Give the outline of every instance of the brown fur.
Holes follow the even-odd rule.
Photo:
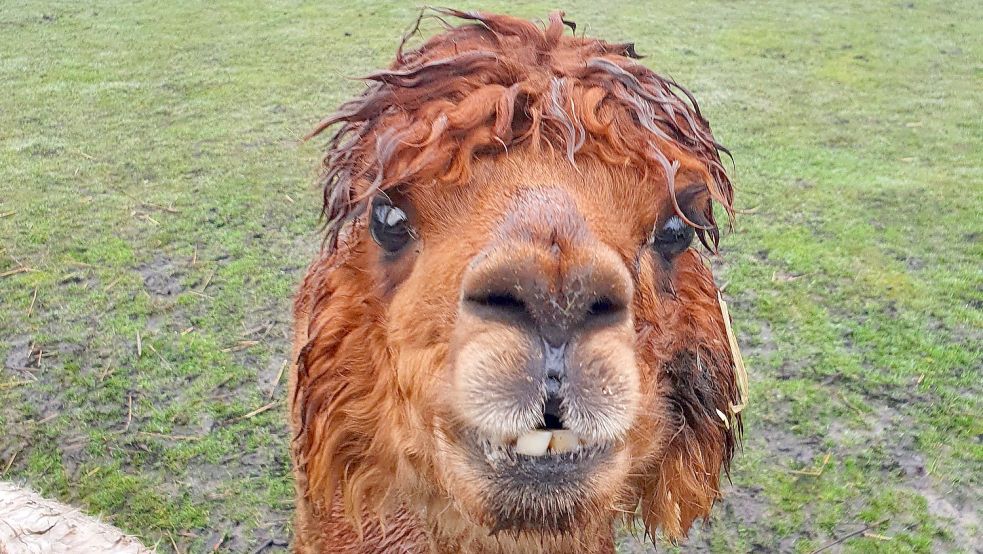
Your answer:
[[[739,398],[713,278],[702,256],[692,249],[667,262],[644,244],[654,225],[675,213],[697,229],[703,243],[715,250],[719,238],[710,201],[719,201],[730,214],[733,194],[709,126],[687,91],[632,60],[634,47],[564,34],[563,14],[553,13],[545,29],[511,17],[443,10],[437,13],[471,21],[434,37],[413,53],[400,50],[391,68],[368,76],[369,89],[318,125],[313,135],[341,123],[329,142],[322,177],[328,238],[303,282],[295,306],[294,364],[290,377],[292,448],[297,487],[296,546],[297,552],[613,552],[612,526],[618,517],[638,511],[647,532],[680,540],[697,518],[706,518],[720,493],[719,477],[733,455],[741,418],[729,409]],[[488,488],[459,445],[485,409],[494,409],[482,387],[518,378],[533,352],[523,331],[471,319],[459,310],[462,283],[494,257],[524,258],[526,266],[545,270],[541,238],[563,251],[561,263],[605,268],[631,298],[628,324],[583,337],[575,353],[592,381],[611,383],[610,397],[586,396],[582,428],[616,438],[617,452],[571,492],[566,512],[543,509],[542,516],[512,513],[511,492]],[[367,205],[382,190],[406,199],[419,237],[411,250],[394,259],[383,256],[367,234]],[[502,362],[465,371],[462,366],[490,356]],[[542,504],[568,501],[545,497]]]

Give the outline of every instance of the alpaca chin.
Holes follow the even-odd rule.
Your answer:
[[[453,452],[443,453],[444,480],[460,488],[454,492],[472,517],[492,533],[550,535],[564,535],[597,525],[596,517],[604,513],[617,496],[619,483],[624,483],[629,464],[627,452],[613,444],[583,446],[564,453],[547,451],[544,455],[533,456],[516,453],[514,448],[500,444],[495,445],[473,436],[460,438]]]

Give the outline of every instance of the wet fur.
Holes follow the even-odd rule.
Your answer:
[[[615,230],[617,217],[594,213],[591,224],[611,231],[607,239],[632,271],[635,348],[639,366],[640,414],[625,441],[631,465],[624,481],[594,483],[604,494],[571,512],[574,521],[544,521],[541,531],[508,526],[507,501],[480,515],[471,509],[484,493],[466,482],[450,482],[441,465],[453,441],[454,421],[441,407],[441,391],[427,386],[449,357],[461,268],[451,263],[432,265],[428,286],[413,290],[418,304],[407,304],[399,288],[414,286],[412,259],[381,263],[365,228],[366,205],[377,191],[409,186],[418,201],[457,187],[461,183],[503,180],[502,197],[516,190],[522,160],[538,160],[563,180],[577,172],[613,182],[652,183],[659,192],[607,198],[579,195],[612,214],[632,214],[650,198],[660,198],[697,228],[704,243],[715,249],[718,236],[709,199],[731,209],[733,194],[709,127],[687,92],[632,60],[634,47],[564,34],[562,14],[553,14],[545,28],[511,17],[441,11],[472,23],[448,29],[411,53],[400,50],[392,68],[368,76],[369,89],[318,125],[314,134],[339,124],[329,141],[322,177],[327,234],[321,253],[308,270],[295,303],[294,363],[290,376],[291,449],[297,484],[296,547],[298,552],[613,552],[612,525],[637,509],[647,533],[678,541],[698,518],[707,517],[720,492],[719,479],[733,455],[741,420],[728,409],[738,396],[715,285],[704,258],[691,249],[669,264],[649,250],[624,246],[643,242],[645,229]],[[683,195],[706,195],[702,210],[685,212]],[[452,261],[454,249],[428,255]],[[430,315],[405,312],[425,304]],[[448,205],[447,226],[458,216]],[[462,249],[470,239],[461,234]]]

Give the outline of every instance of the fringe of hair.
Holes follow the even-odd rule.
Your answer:
[[[366,76],[367,90],[318,123],[305,139],[311,138],[340,123],[328,141],[318,182],[322,185],[326,249],[335,251],[345,226],[366,212],[373,194],[400,184],[453,183],[467,180],[475,157],[499,155],[519,146],[559,151],[573,164],[580,155],[616,165],[637,166],[645,176],[661,174],[675,203],[675,178],[682,168],[702,174],[711,197],[733,217],[733,188],[719,155],[730,153],[716,141],[695,99],[685,88],[639,64],[635,46],[564,34],[564,27],[577,28],[559,12],[552,12],[545,28],[515,17],[433,8],[434,18],[453,17],[467,22],[430,39],[418,49],[404,53],[405,41],[417,31],[426,9],[400,45],[392,67]],[[701,241],[714,252],[720,237],[709,202],[703,226],[693,222],[675,205],[678,215],[698,230]]]

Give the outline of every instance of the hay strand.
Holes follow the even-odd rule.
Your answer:
[[[730,409],[733,414],[739,414],[747,405],[749,401],[749,380],[747,372],[731,322],[730,315],[726,303],[718,291],[718,300],[726,331],[727,336],[731,351],[736,383],[740,397],[739,403],[735,405],[731,404]]]

